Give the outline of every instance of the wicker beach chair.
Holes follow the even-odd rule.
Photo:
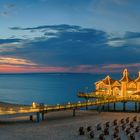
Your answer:
[[[84,127],[80,127],[78,130],[78,134],[81,135],[85,135]]]
[[[101,124],[100,122],[99,124],[97,124],[96,128],[97,130],[101,130],[102,129]]]

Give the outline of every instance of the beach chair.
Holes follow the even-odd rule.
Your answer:
[[[100,134],[98,138],[100,140],[105,140],[104,134]]]
[[[105,127],[109,127],[110,122],[106,122],[105,125]]]
[[[136,126],[135,131],[135,132],[139,132],[140,128],[139,130],[139,126]]]
[[[126,129],[126,124],[123,124],[121,127],[123,131]]]
[[[135,136],[134,133],[132,133],[128,135],[128,140],[135,140]]]
[[[132,120],[135,122],[137,121],[137,116],[134,116]]]
[[[116,124],[117,126],[117,120],[116,118],[113,122],[114,127]]]
[[[94,131],[93,130],[89,132],[88,137],[91,139],[95,138],[94,137]]]
[[[80,127],[78,130],[79,135],[85,135],[84,127]]]
[[[102,129],[101,127],[101,123],[97,124],[96,128],[97,130],[98,131]]]
[[[130,124],[130,128],[134,128],[134,122],[130,122],[129,126]]]
[[[126,118],[126,123],[129,123],[129,117]]]
[[[115,132],[118,133],[119,133],[119,126],[116,126],[114,129]]]
[[[89,125],[86,130],[87,130],[87,132],[91,131],[92,129],[91,125],[90,127]]]
[[[127,136],[130,134],[130,128],[126,128],[125,132]]]
[[[119,123],[124,124],[124,118],[119,121],[121,122]]]
[[[104,135],[109,135],[109,128],[107,126],[104,130]]]

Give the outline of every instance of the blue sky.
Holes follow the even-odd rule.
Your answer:
[[[125,67],[135,71],[140,69],[140,26],[140,0],[129,1],[131,0],[1,0],[0,3],[0,54],[0,72],[88,72],[92,73],[117,72],[125,68]]]

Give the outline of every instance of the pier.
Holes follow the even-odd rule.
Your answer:
[[[97,90],[90,92],[92,93],[81,93],[83,92],[78,93],[78,97],[83,98],[85,98],[85,101],[78,102],[74,103],[70,103],[53,105],[38,104],[34,102],[30,105],[20,105],[4,103],[0,103],[0,117],[11,116],[17,116],[28,115],[30,120],[33,120],[33,116],[37,116],[36,117],[37,122],[44,120],[44,114],[51,112],[57,111],[68,110],[73,110],[73,116],[77,115],[76,114],[76,110],[79,109],[85,108],[87,111],[88,107],[96,106],[97,107],[97,111],[100,112],[104,110],[105,109],[105,105],[107,105],[107,110],[110,111],[110,104],[114,103],[113,104],[113,110],[116,111],[116,103],[121,102],[123,103],[123,107],[122,111],[126,112],[126,106],[127,102],[134,102],[135,113],[136,112],[140,112],[140,73],[139,71],[138,76],[136,79],[132,79],[129,77],[129,73],[127,69],[126,68],[123,72],[123,77],[119,80],[114,80],[109,76],[105,77],[104,79],[99,81],[95,83],[96,89]]]
[[[136,103],[135,106],[138,110],[136,111],[140,112],[140,101],[140,97],[120,97],[116,98],[112,98],[104,100],[105,99],[90,100],[81,102],[73,103],[69,103],[61,105],[62,104],[52,105],[54,106],[46,105],[36,105],[34,104],[30,106],[17,105],[5,103],[5,105],[0,106],[0,117],[9,116],[17,116],[28,115],[30,119],[31,120],[32,120],[32,116],[36,115],[36,121],[39,122],[42,120],[44,120],[44,114],[47,113],[56,111],[69,110],[73,110],[73,116],[77,115],[76,114],[76,110],[79,109],[88,107],[93,106],[97,106],[101,107],[107,104],[120,102],[124,102],[123,112],[124,110],[125,112],[125,102],[134,102]],[[115,109],[115,104],[114,107]],[[137,106],[138,104],[139,106]]]

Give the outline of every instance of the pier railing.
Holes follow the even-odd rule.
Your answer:
[[[52,105],[54,106],[46,105],[41,105],[41,106],[39,105],[35,107],[31,106],[24,106],[20,105],[16,106],[17,105],[10,106],[12,105],[8,106],[8,104],[5,106],[0,106],[0,115],[13,114],[27,113],[44,112],[48,112],[57,111],[73,109],[83,108],[89,106],[98,106],[111,103],[122,102],[126,102],[130,101],[135,102],[139,102],[140,104],[140,97],[133,97],[129,96],[131,97],[119,97],[115,98],[101,99],[100,98],[95,100],[91,100],[83,101],[75,103],[69,103],[61,105],[62,104]]]

